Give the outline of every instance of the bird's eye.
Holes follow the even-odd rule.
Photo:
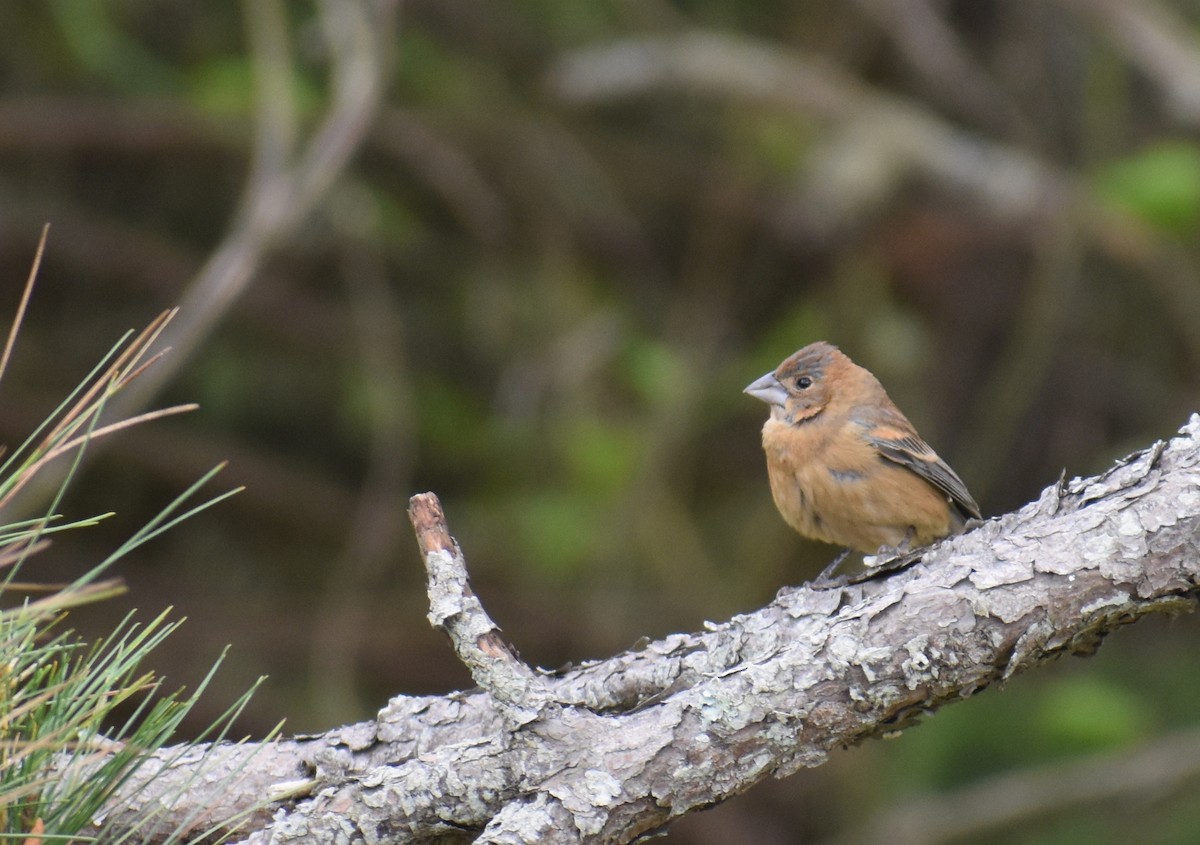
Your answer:
[[[800,376],[795,379],[795,385],[797,389],[804,390],[810,387],[813,382],[812,378],[805,376]]]

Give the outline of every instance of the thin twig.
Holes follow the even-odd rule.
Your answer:
[[[502,639],[500,630],[490,618],[470,587],[464,558],[458,545],[449,533],[439,500],[433,493],[426,493],[411,497],[409,513],[426,567],[430,602],[429,620],[433,626],[442,630],[448,635],[457,655],[471,673],[475,681],[490,694],[505,717],[516,726],[526,724],[536,718],[552,698],[544,680],[518,658],[513,648]]]

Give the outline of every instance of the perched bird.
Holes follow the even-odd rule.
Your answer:
[[[761,433],[771,489],[776,506],[786,522],[801,535],[871,554],[885,546],[904,551],[961,531],[968,517],[980,518],[980,510],[961,479],[918,434],[875,377],[828,342],[815,342],[797,351],[771,372],[751,383],[744,392],[769,404],[771,413]]]

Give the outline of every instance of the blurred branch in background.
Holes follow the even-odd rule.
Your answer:
[[[511,211],[504,196],[494,189],[471,155],[443,134],[439,134],[421,115],[411,110],[393,106],[384,108],[380,113],[372,137],[373,144],[395,156],[404,168],[429,185],[455,214],[472,237],[487,248],[501,248],[512,233]]]
[[[324,116],[302,147],[297,149],[297,118],[289,67],[291,63],[285,8],[282,0],[246,0],[243,4],[258,80],[257,124],[251,170],[229,233],[190,285],[180,304],[180,317],[163,339],[174,351],[167,364],[122,398],[126,407],[144,405],[190,358],[202,341],[233,305],[272,251],[285,241],[323,199],[365,137],[382,98],[389,39],[394,36],[391,20],[396,0],[322,0],[317,4],[331,63],[330,101]]]
[[[1010,98],[990,76],[977,58],[971,54],[959,35],[930,0],[853,0],[856,6],[877,22],[881,32],[896,43],[907,63],[938,101],[973,123],[1004,136],[1026,140],[1035,137],[1035,132]]]
[[[662,93],[673,95],[696,93],[767,103],[831,123],[835,131],[806,172],[807,185],[793,206],[804,228],[824,238],[880,208],[914,171],[974,197],[998,218],[1023,221],[1061,209],[1069,193],[1062,177],[1025,152],[953,128],[916,102],[904,100],[873,89],[820,58],[734,35],[711,32],[694,32],[670,37],[628,39],[565,53],[547,72],[550,89],[569,104],[586,106]]]
[[[1200,54],[1193,29],[1185,19],[1171,8],[1153,0],[1141,0],[1131,3],[1120,0],[1059,0],[1065,5],[1073,8],[1102,27],[1110,40],[1136,66],[1161,88],[1169,111],[1176,120],[1194,129],[1200,127]]]
[[[411,386],[404,359],[404,325],[376,245],[379,225],[378,212],[367,193],[343,187],[335,203],[346,207],[336,216],[345,232],[345,249],[339,266],[352,316],[352,342],[346,352],[356,354],[356,364],[345,388],[354,403],[361,405],[368,422],[367,471],[358,491],[354,510],[344,525],[345,545],[338,559],[330,562],[313,616],[309,669],[311,709],[322,722],[332,725],[341,715],[371,708],[359,698],[357,683],[364,651],[372,638],[371,614],[361,599],[382,584],[405,526],[394,515],[402,510],[412,486],[412,475],[417,455]]]
[[[971,401],[971,409],[962,426],[960,436],[970,442],[988,443],[992,448],[975,451],[967,457],[962,470],[986,499],[1007,469],[1007,456],[1020,447],[1024,421],[1041,395],[1036,387],[1047,383],[1051,375],[1055,344],[1071,322],[1080,291],[1084,247],[1078,225],[1071,215],[1061,215],[1051,221],[1034,236],[1033,266],[1010,332],[992,370]]]
[[[859,825],[830,840],[824,845],[942,845],[948,843],[980,841],[981,837],[1014,833],[1022,827],[1082,808],[1096,808],[1103,816],[1107,810],[1126,812],[1127,805],[1159,802],[1194,789],[1194,782],[1200,779],[1200,730],[1190,729],[1168,734],[1136,748],[989,778],[961,789],[937,795],[913,796],[876,812]]]

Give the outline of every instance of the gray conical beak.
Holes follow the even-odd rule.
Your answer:
[[[746,387],[743,392],[762,401],[774,406],[784,406],[787,399],[787,393],[783,386],[776,377],[773,372],[769,372]]]

